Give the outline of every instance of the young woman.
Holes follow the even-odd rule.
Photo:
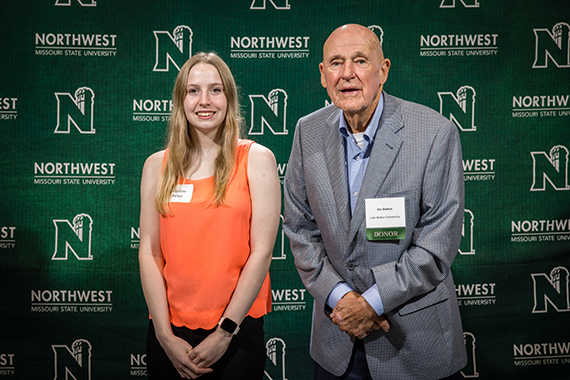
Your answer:
[[[230,70],[220,57],[212,53],[198,53],[183,65],[175,83],[167,149],[153,154],[145,161],[141,185],[140,247],[139,254],[142,287],[151,317],[147,342],[147,367],[149,379],[191,378],[218,379],[262,379],[266,358],[262,317],[271,309],[271,296],[268,273],[278,226],[281,205],[280,188],[275,159],[270,150],[251,141],[240,139],[241,119],[236,86]]]

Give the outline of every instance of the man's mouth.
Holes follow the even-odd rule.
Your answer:
[[[349,94],[354,93],[359,91],[359,89],[355,88],[348,88],[346,89],[342,89],[339,91],[345,94]]]

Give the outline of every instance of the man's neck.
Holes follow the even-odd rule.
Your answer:
[[[378,105],[379,100],[381,96],[381,91],[379,91],[378,95],[371,106],[361,113],[356,113],[350,114],[343,111],[346,123],[352,133],[358,133],[366,131],[367,128],[371,121],[375,111]]]

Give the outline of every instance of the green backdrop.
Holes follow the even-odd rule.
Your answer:
[[[217,1],[3,0],[0,6],[0,127],[2,139],[0,167],[0,377],[10,379],[125,379],[146,377],[145,341],[148,315],[138,275],[139,188],[142,166],[146,157],[164,146],[172,86],[179,67],[196,51],[217,51],[229,65],[240,88],[246,136],[274,150],[281,178],[284,174],[297,119],[331,102],[321,85],[318,68],[323,42],[335,27],[352,22],[372,27],[382,38],[385,54],[392,62],[386,92],[431,107],[453,120],[460,130],[464,155],[466,206],[463,241],[453,266],[470,363],[462,372],[465,378],[570,379],[570,307],[568,278],[570,266],[570,212],[568,172],[570,141],[570,7],[567,0],[517,0],[341,1],[261,0]],[[299,380],[312,378],[312,364],[308,352],[312,300],[299,279],[287,241],[280,230],[271,267],[273,310],[266,318],[267,380]]]

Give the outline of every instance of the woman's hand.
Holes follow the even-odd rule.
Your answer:
[[[227,350],[232,338],[232,336],[224,332],[218,327],[214,332],[207,337],[197,346],[188,353],[190,360],[197,366],[201,368],[208,368],[219,360]]]
[[[161,344],[167,355],[182,378],[189,379],[195,379],[204,374],[211,372],[213,370],[204,366],[201,368],[190,360],[189,353],[193,350],[192,346],[182,339],[175,336],[173,336],[166,341],[162,341]]]

